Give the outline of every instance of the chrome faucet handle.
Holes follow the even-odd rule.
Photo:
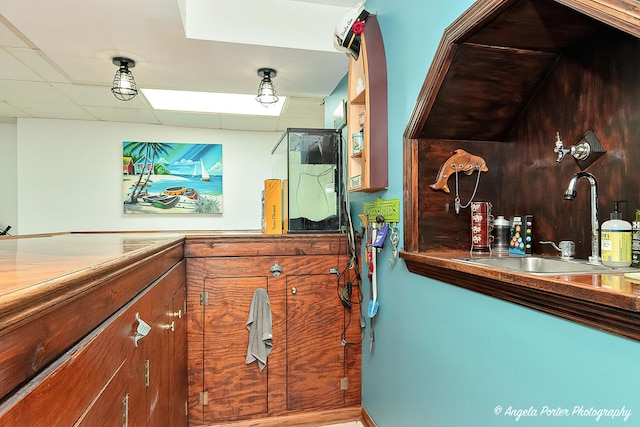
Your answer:
[[[561,252],[561,249],[554,243],[556,242],[550,241],[539,241],[540,244],[548,244],[552,246],[553,248],[559,252]]]
[[[564,241],[560,241],[557,246],[553,241],[539,241],[540,244],[549,244],[556,250],[561,253],[561,259],[573,259],[575,254],[575,242],[566,240]]]
[[[557,163],[561,163],[565,156],[565,155],[570,153],[572,151],[569,149],[565,149],[563,146],[563,142],[560,136],[558,131],[556,134],[556,139],[555,144],[554,151],[558,156],[556,160]]]
[[[574,242],[569,240],[564,240],[566,241],[561,241],[559,242],[559,246],[561,254],[562,259],[573,259],[575,255],[575,244]]]
[[[591,146],[586,139],[581,140],[578,144],[571,146],[568,148],[564,148],[562,139],[560,137],[559,132],[557,132],[555,144],[554,151],[558,156],[556,160],[557,163],[560,163],[568,153],[572,156],[577,160],[583,161],[587,159],[591,153]]]

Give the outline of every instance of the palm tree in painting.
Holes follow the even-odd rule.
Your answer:
[[[150,165],[152,171],[154,168],[154,164],[157,157],[160,157],[168,154],[171,147],[171,145],[166,143],[142,142],[129,142],[124,147],[124,151],[128,152],[132,155],[136,155],[145,159],[143,167],[141,169],[140,174],[132,192],[129,202],[131,204],[135,204],[143,188],[145,188],[150,178],[150,173],[146,174],[148,167],[146,166]],[[145,181],[141,186],[142,178],[146,175]]]

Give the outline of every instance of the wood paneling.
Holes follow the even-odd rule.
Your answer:
[[[625,219],[632,220],[636,208],[640,208],[640,180],[636,178],[634,153],[640,148],[640,86],[636,82],[640,67],[639,40],[554,1],[479,1],[446,31],[440,48],[425,81],[418,105],[405,135],[405,170],[411,174],[405,177],[405,248],[410,252],[444,248],[463,249],[469,248],[468,209],[456,216],[452,209],[455,195],[432,191],[428,186],[451,149],[460,148],[485,158],[490,171],[482,176],[476,199],[493,203],[493,214],[506,216],[533,214],[535,240],[575,240],[577,257],[585,259],[590,252],[590,220],[589,189],[580,183],[575,202],[564,201],[563,193],[571,178],[580,169],[570,156],[559,164],[553,151],[556,132],[560,133],[566,147],[575,144],[591,129],[608,152],[586,170],[595,175],[599,183],[599,201],[600,223],[607,219],[614,200],[628,200],[620,205]],[[475,182],[464,175],[460,183],[462,204],[467,201]],[[537,246],[534,251],[553,254],[552,248]],[[636,8],[624,3],[632,17]]]
[[[191,425],[209,425],[234,421],[267,419],[305,410],[317,410],[360,405],[361,368],[358,290],[354,288],[352,313],[345,309],[337,296],[337,277],[331,270],[341,271],[348,261],[343,244],[345,235],[317,235],[283,239],[279,236],[252,243],[259,248],[260,256],[228,256],[245,252],[242,248],[226,245],[228,251],[216,251],[217,256],[211,256],[210,247],[218,247],[217,242],[196,241],[196,250],[187,249],[187,253],[204,253],[209,256],[187,259],[189,327],[188,336],[189,372],[189,401],[190,421]],[[267,290],[272,313],[273,347],[264,370],[260,372],[256,363],[245,364],[248,339],[246,324],[253,293],[259,287]],[[269,269],[277,262],[284,270],[276,277]],[[209,292],[209,305],[201,305],[201,292]],[[203,405],[199,398],[201,392],[208,392],[208,403]],[[348,378],[348,389],[341,390],[341,378]],[[335,244],[343,249],[332,253]],[[293,252],[288,248],[289,243],[297,247]],[[239,246],[245,246],[247,242],[235,242]],[[343,337],[349,344],[342,345]]]
[[[187,236],[187,242],[184,255],[186,258],[201,257],[228,257],[274,255],[304,255],[335,254],[345,251],[347,240],[346,234],[321,235],[317,234],[274,235],[258,234],[252,234],[245,236],[228,236],[202,235]]]
[[[640,205],[640,185],[635,157],[640,149],[640,56],[640,8],[635,0],[479,0],[446,29],[404,134],[404,186],[405,258],[411,271],[504,299],[638,340],[638,313],[616,305],[600,307],[585,296],[589,291],[576,289],[563,295],[545,291],[543,279],[532,279],[540,289],[534,291],[517,288],[517,279],[489,280],[456,273],[456,266],[435,267],[425,259],[430,253],[444,249],[469,250],[469,210],[457,215],[452,210],[455,195],[432,191],[429,187],[439,166],[452,148],[461,148],[485,158],[489,170],[482,179],[475,200],[491,201],[494,215],[512,216],[533,214],[534,253],[556,255],[552,247],[536,244],[541,240],[572,240],[576,242],[576,257],[585,259],[591,252],[590,201],[588,184],[579,184],[575,201],[565,201],[563,194],[571,178],[581,169],[569,155],[559,164],[553,151],[557,131],[567,147],[575,144],[591,129],[608,152],[587,168],[598,180],[599,224],[607,220],[614,200],[627,200],[621,206],[623,217],[630,222]],[[460,182],[462,204],[473,180],[464,175],[465,183]]]

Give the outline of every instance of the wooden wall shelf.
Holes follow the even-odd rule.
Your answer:
[[[387,127],[388,121],[386,61],[382,37],[376,15],[369,15],[366,21],[365,29],[361,37],[361,47],[358,59],[350,58],[348,78],[348,111],[347,115],[348,143],[347,153],[351,154],[348,161],[348,191],[376,192],[387,188],[388,182],[388,131]],[[362,132],[362,152],[353,155],[353,135]],[[360,125],[360,114],[364,114],[364,125]]]

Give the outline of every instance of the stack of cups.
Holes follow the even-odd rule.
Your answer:
[[[491,252],[491,242],[493,241],[493,237],[491,233],[493,228],[493,217],[491,214],[491,210],[492,206],[490,202],[471,202],[471,253],[484,253]]]

